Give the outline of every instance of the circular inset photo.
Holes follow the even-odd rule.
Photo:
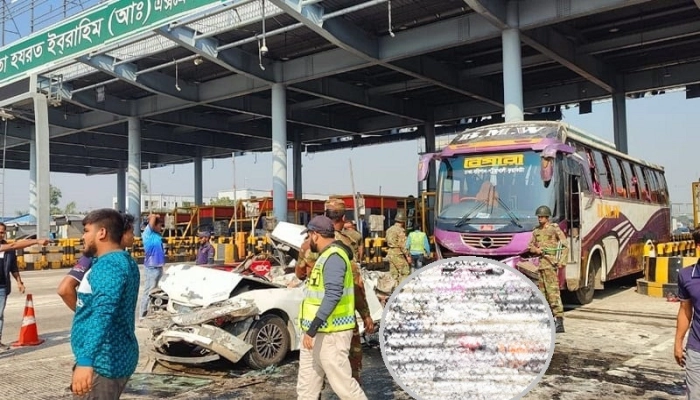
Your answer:
[[[395,289],[388,301],[383,314],[379,335],[382,357],[391,375],[408,394],[419,400],[483,399],[496,400],[519,399],[532,389],[542,378],[552,359],[555,342],[555,323],[549,306],[544,296],[531,280],[515,269],[497,261],[476,257],[458,257],[436,261],[413,273]]]

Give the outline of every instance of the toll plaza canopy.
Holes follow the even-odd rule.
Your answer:
[[[125,167],[129,151],[129,130],[140,130],[140,160],[142,166],[190,162],[196,158],[230,157],[232,152],[270,151],[276,114],[286,120],[284,142],[308,147],[309,152],[420,137],[428,127],[478,123],[482,117],[503,118],[505,96],[520,96],[526,118],[556,114],[562,105],[574,105],[589,113],[592,100],[621,96],[638,97],[685,85],[689,98],[700,94],[700,9],[694,0],[386,0],[116,0],[100,4],[48,28],[17,41],[0,50],[0,116],[7,119],[6,168],[28,169],[35,119],[46,119],[50,128],[50,171],[89,174],[113,173]],[[511,64],[502,60],[518,60],[516,73],[503,84]],[[505,46],[507,32],[514,33],[521,46]],[[38,93],[44,96],[47,112],[36,109]],[[422,128],[406,134],[400,128]]]

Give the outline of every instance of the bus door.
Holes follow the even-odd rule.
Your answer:
[[[581,165],[568,156],[565,160],[565,191],[566,195],[565,204],[565,218],[567,222],[567,235],[569,242],[569,256],[567,262],[567,278],[571,279],[579,276],[581,260],[581,243],[582,215],[581,211],[583,198],[582,193],[582,187],[585,183],[582,173]]]

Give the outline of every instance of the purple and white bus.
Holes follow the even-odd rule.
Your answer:
[[[668,192],[663,168],[619,152],[613,144],[558,121],[527,121],[492,125],[464,131],[439,152],[420,156],[418,181],[426,180],[430,163],[439,162],[433,228],[437,258],[466,255],[486,257],[506,262],[513,267],[522,260],[532,258],[526,247],[538,222],[534,210],[544,204],[552,210],[551,221],[559,224],[569,239],[569,257],[566,268],[559,270],[560,286],[569,301],[585,304],[591,302],[595,289],[602,289],[604,282],[643,271],[643,246],[649,241],[667,241],[671,239],[671,222]]]

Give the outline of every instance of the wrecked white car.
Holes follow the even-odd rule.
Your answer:
[[[283,274],[284,268],[292,267],[303,238],[300,234],[304,226],[280,222],[271,234],[276,254],[273,258],[277,265],[265,276],[240,273],[241,267],[230,271],[220,268],[182,264],[170,266],[164,273],[159,284],[159,291],[152,293],[152,304],[162,309],[146,319],[152,333],[153,356],[156,360],[182,364],[203,364],[224,358],[234,363],[242,361],[253,369],[261,369],[280,363],[289,352],[300,349],[301,333],[297,321],[299,306],[303,297],[302,286],[293,274]],[[376,326],[381,318],[383,308],[374,290],[380,273],[363,271],[369,306]],[[362,321],[358,314],[358,324],[363,332]]]

